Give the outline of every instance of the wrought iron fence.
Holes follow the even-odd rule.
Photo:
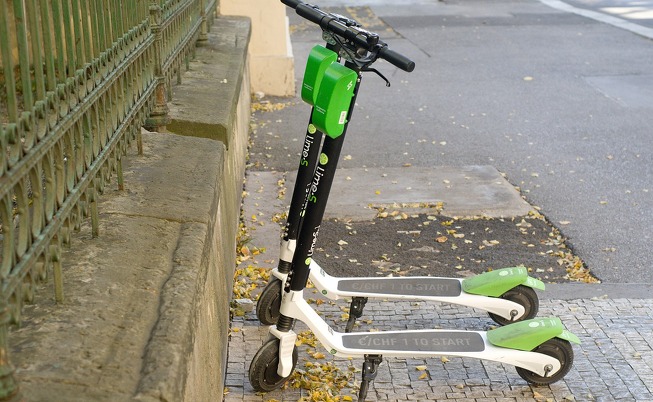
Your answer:
[[[7,355],[7,325],[20,322],[22,304],[33,299],[36,281],[52,274],[56,301],[64,300],[60,247],[70,242],[71,232],[89,217],[93,236],[98,236],[97,200],[111,177],[115,175],[118,188],[122,188],[122,158],[129,144],[135,140],[140,152],[140,127],[147,123],[151,126],[165,125],[168,100],[173,77],[180,79],[181,67],[210,25],[217,0],[0,0],[0,350],[0,398],[10,397],[16,389]]]

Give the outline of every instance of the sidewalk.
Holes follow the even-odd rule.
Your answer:
[[[452,195],[437,185],[447,182],[458,188],[452,177],[469,177],[461,172],[473,166],[491,165],[510,179],[499,178],[499,190],[478,181],[455,197],[446,198],[444,213],[471,215],[491,214],[519,219],[537,204],[551,224],[564,226],[564,237],[574,239],[574,249],[604,283],[547,283],[547,290],[540,293],[539,317],[555,315],[583,342],[574,348],[575,362],[566,378],[547,387],[530,387],[511,366],[466,358],[424,359],[385,359],[369,392],[367,400],[524,401],[653,401],[653,287],[649,257],[649,165],[641,154],[644,120],[650,106],[623,100],[619,89],[630,76],[643,82],[649,75],[650,44],[639,36],[532,1],[449,0],[445,2],[416,1],[404,5],[382,0],[355,2],[344,0],[325,0],[317,4],[342,14],[361,18],[401,53],[410,54],[420,66],[410,76],[379,65],[393,83],[390,90],[377,82],[362,88],[340,167],[359,170],[356,175],[339,171],[326,213],[327,219],[358,219],[372,223],[375,213],[365,207],[377,201],[418,203],[442,201],[423,197],[412,189],[427,189],[441,197]],[[251,241],[249,254],[243,264],[253,298],[265,283],[266,272],[277,264],[279,235],[292,188],[293,172],[307,116],[298,99],[292,99],[262,118],[259,131],[253,138],[243,214]],[[250,361],[269,334],[252,312],[242,311],[232,319],[225,401],[356,400],[362,360],[333,359],[321,345],[314,343],[303,322],[294,329],[302,340],[296,372],[285,389],[261,395],[254,392],[247,379]],[[493,324],[484,312],[445,304],[369,300],[358,330],[391,330],[433,328],[488,330]],[[298,74],[301,78],[303,58],[320,37],[319,30],[290,12]],[[348,302],[323,300],[309,289],[305,294],[334,330],[344,331]],[[324,224],[316,247],[325,247],[328,233]],[[319,259],[324,269],[336,276],[335,265]],[[389,168],[400,169],[406,176],[394,180]],[[516,185],[532,204],[522,205]],[[319,379],[325,386],[309,390],[307,386]],[[633,99],[642,99],[644,91],[632,91]],[[400,187],[381,182],[380,178],[401,183]],[[430,267],[437,273],[435,255]],[[374,239],[366,239],[372,251]],[[353,188],[356,196],[344,192]]]
[[[385,359],[368,395],[368,400],[459,400],[484,402],[515,401],[653,401],[653,298],[609,298],[604,295],[609,285],[569,284],[552,285],[553,295],[540,291],[540,317],[551,315],[559,316],[567,328],[580,337],[582,344],[574,347],[575,361],[573,367],[564,380],[546,387],[532,387],[519,377],[513,367],[491,362],[465,358],[431,359]],[[370,300],[360,321],[360,330],[374,329],[385,330],[434,328],[488,330],[493,323],[484,312],[443,304],[420,302]],[[312,399],[306,389],[284,389],[261,395],[255,393],[247,379],[249,364],[253,356],[268,336],[266,327],[260,325],[253,311],[233,318],[230,338],[225,401],[269,401],[326,400],[319,397]],[[250,172],[247,180],[244,213],[252,239],[251,245],[265,251],[244,263],[256,267],[271,267],[277,263],[279,227],[273,213],[283,210],[289,196],[284,200],[278,199],[282,174],[265,172]],[[347,379],[347,385],[339,392],[356,400],[362,360],[334,359],[315,352],[327,354],[319,344],[315,347],[299,346],[298,373],[310,372],[319,363],[322,376]],[[326,301],[316,308],[335,329],[343,332],[345,321],[342,316],[349,304],[345,301],[335,302]],[[343,211],[341,204],[349,199],[333,195],[331,211]],[[647,286],[640,286],[631,293],[644,297],[651,294]],[[344,175],[336,175],[334,186],[346,186]],[[299,323],[295,331],[305,337],[306,325]],[[320,298],[309,289],[306,297]],[[437,181],[437,172],[433,172],[433,182]],[[504,192],[517,192],[507,187]]]

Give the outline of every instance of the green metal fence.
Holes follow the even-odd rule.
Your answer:
[[[179,80],[181,69],[199,39],[204,38],[217,6],[217,0],[0,0],[0,351],[0,399],[10,397],[17,391],[7,353],[7,326],[19,322],[23,303],[32,301],[36,282],[52,274],[55,300],[63,301],[61,247],[70,243],[71,232],[78,228],[84,219],[90,219],[93,236],[99,235],[97,201],[111,177],[115,175],[118,188],[122,188],[122,157],[131,141],[135,141],[140,152],[140,130],[142,125],[165,126],[172,79]]]

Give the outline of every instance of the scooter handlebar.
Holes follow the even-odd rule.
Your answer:
[[[282,3],[294,9],[296,8],[298,4],[303,3],[299,0],[281,0]]]
[[[327,14],[318,9],[311,6],[298,0],[284,0],[286,1],[290,1],[297,4],[294,8],[295,8],[297,14],[312,22],[321,26],[324,18]]]
[[[407,72],[412,72],[415,67],[415,62],[404,56],[384,46],[379,52],[379,56],[395,66]]]
[[[299,0],[281,0],[282,3],[296,10],[296,13],[306,19],[318,25],[323,29],[327,30],[354,42],[368,50],[372,50],[366,38],[362,36],[352,28],[341,23],[334,17],[325,13],[318,8],[307,4]],[[395,66],[407,72],[412,72],[415,67],[415,63],[408,58],[388,48],[386,44],[376,41],[375,44],[383,45],[378,52],[379,57],[384,59]]]

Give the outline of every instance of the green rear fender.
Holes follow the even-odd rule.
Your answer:
[[[467,278],[462,281],[462,288],[466,293],[492,297],[500,297],[506,292],[519,285],[523,285],[540,290],[544,290],[545,286],[543,282],[537,279],[528,276],[528,270],[524,267],[509,267],[487,272]]]
[[[487,338],[490,343],[495,346],[526,351],[530,351],[552,338],[557,337],[568,341],[572,343],[580,344],[580,340],[577,336],[565,329],[560,319],[556,317],[549,317],[522,321],[494,329],[487,332]]]

